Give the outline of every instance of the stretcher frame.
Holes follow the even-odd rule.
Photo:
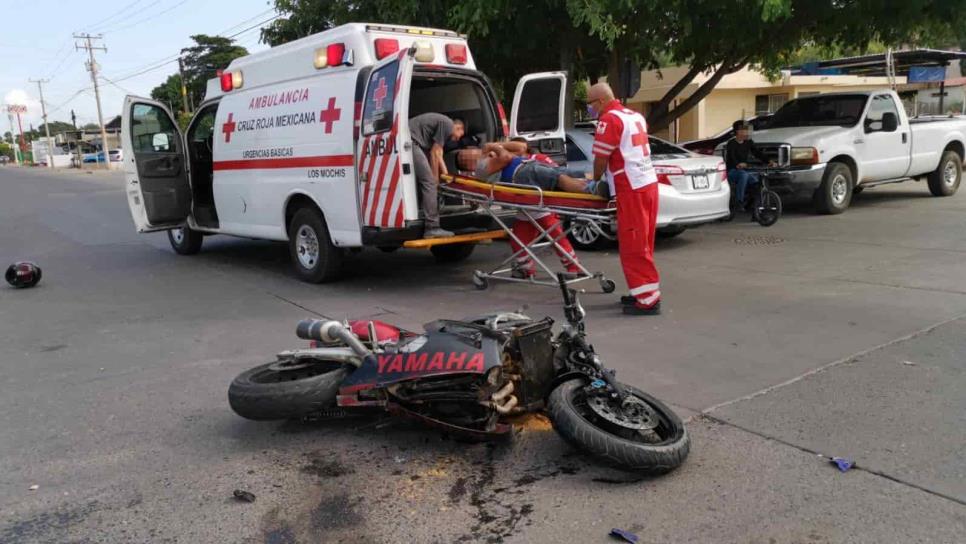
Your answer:
[[[568,206],[562,203],[569,199],[577,201],[583,200],[596,205],[604,201],[600,197],[548,191],[536,186],[510,183],[491,183],[464,176],[445,175],[441,177],[440,191],[449,196],[462,198],[466,202],[478,205],[520,248],[489,271],[476,270],[472,279],[474,286],[481,290],[487,289],[491,280],[559,288],[556,271],[539,255],[549,253],[555,256],[566,255],[569,262],[577,267],[579,272],[571,274],[565,282],[570,285],[596,278],[603,293],[612,293],[616,288],[616,283],[601,272],[591,272],[578,260],[570,256],[559,243],[573,230],[575,222],[584,221],[597,225],[612,221],[617,209],[608,202],[605,207],[590,207]],[[569,224],[565,221],[558,236],[554,236],[540,224],[535,215],[553,213],[570,219]],[[529,243],[525,243],[512,231],[513,222],[521,220],[527,220],[539,234]],[[514,263],[525,254],[535,265],[535,275],[525,278],[513,277]],[[517,203],[499,199],[500,192],[509,192],[526,198],[519,198]],[[515,219],[508,224],[498,211],[517,211]],[[475,191],[460,187],[460,184],[474,186]],[[547,279],[540,277],[542,272]]]

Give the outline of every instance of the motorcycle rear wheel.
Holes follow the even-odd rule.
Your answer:
[[[552,391],[549,397],[547,411],[555,429],[564,439],[577,448],[618,468],[631,471],[653,474],[667,473],[681,465],[689,453],[690,439],[681,419],[659,400],[631,386],[623,385],[630,394],[646,404],[656,416],[658,424],[653,430],[645,432],[622,428],[601,418],[589,407],[585,390],[586,380],[574,379],[562,383]]]
[[[299,419],[311,416],[335,405],[337,393],[340,385],[349,373],[349,369],[344,365],[322,362],[286,369],[276,361],[245,371],[234,379],[228,390],[228,399],[232,409],[240,416],[253,420]]]

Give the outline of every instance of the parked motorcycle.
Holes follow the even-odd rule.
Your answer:
[[[462,320],[438,320],[425,325],[422,335],[378,321],[338,321],[304,320],[297,325],[297,336],[312,341],[310,348],[282,351],[275,361],[241,373],[232,383],[227,394],[233,411],[246,418],[257,420],[343,417],[351,410],[386,410],[471,439],[486,440],[510,437],[512,428],[506,418],[518,414],[545,410],[557,432],[572,445],[598,459],[619,468],[650,473],[665,473],[679,466],[688,455],[691,440],[680,418],[658,399],[616,379],[614,370],[606,369],[585,336],[584,312],[574,291],[567,286],[565,273],[558,276],[567,322],[554,339],[551,318],[536,320],[520,313],[495,313]]]

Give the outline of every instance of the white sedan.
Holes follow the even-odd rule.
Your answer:
[[[676,236],[688,227],[716,221],[729,215],[730,187],[726,180],[725,166],[721,158],[697,154],[654,137],[649,137],[652,159],[658,174],[659,188],[659,209],[657,222],[658,234],[665,237]],[[593,170],[592,148],[594,136],[592,132],[577,129],[566,131],[568,167],[583,169],[589,173]],[[586,249],[600,247],[616,237],[616,225],[579,224],[574,227],[572,240],[579,248]]]

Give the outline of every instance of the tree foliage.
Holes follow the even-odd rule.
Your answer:
[[[573,79],[606,75],[613,81],[624,58],[632,59],[645,70],[669,63],[689,67],[688,73],[651,107],[648,117],[652,127],[660,130],[706,97],[724,76],[752,64],[769,74],[802,58],[803,53],[863,52],[884,45],[929,45],[940,38],[966,36],[966,30],[953,27],[966,6],[966,0],[904,0],[898,3],[875,0],[470,0],[446,3],[436,0],[275,0],[275,7],[283,16],[262,31],[263,40],[274,45],[302,37],[348,22],[366,21],[450,28],[467,34],[479,68],[489,75],[500,92],[510,91],[520,76],[532,71],[567,70]],[[710,75],[697,91],[671,109],[674,99],[703,72]]]
[[[196,44],[182,50],[182,59],[189,104],[196,107],[203,100],[208,80],[216,77],[217,71],[225,68],[235,59],[249,54],[246,48],[234,44],[234,39],[217,36],[198,34],[190,37]],[[151,94],[152,98],[164,102],[174,110],[181,110],[183,102],[181,94],[181,77],[179,72],[171,75],[161,84],[152,89]]]

